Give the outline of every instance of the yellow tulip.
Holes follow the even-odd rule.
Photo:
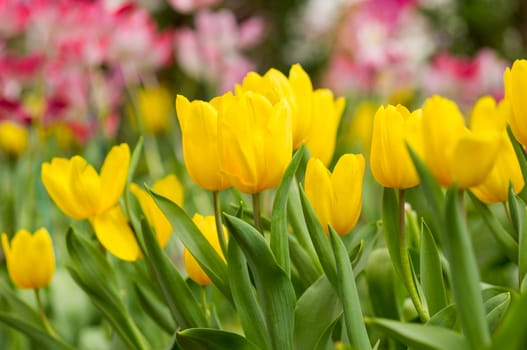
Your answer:
[[[184,162],[191,179],[201,187],[211,191],[218,191],[229,187],[230,185],[226,177],[220,172],[220,160],[218,148],[218,113],[215,107],[210,103],[202,101],[194,101],[190,102],[183,95],[177,95],[176,104],[177,113],[182,133],[182,142]]]
[[[132,193],[136,196],[147,219],[150,224],[154,229],[160,246],[165,247],[172,233],[172,226],[169,221],[157,205],[154,200],[147,192],[137,185],[132,182],[130,189]],[[152,187],[155,192],[169,199],[180,206],[183,206],[183,187],[177,178],[174,174],[170,174],[165,177],[155,182]]]
[[[60,209],[67,215],[76,220],[86,219],[102,213],[115,206],[122,194],[127,178],[130,159],[130,151],[128,145],[124,143],[118,146],[114,146],[108,154],[101,168],[100,174],[80,156],[75,156],[70,159],[60,158],[53,158],[50,163],[46,162],[42,164],[41,175],[42,181],[49,195]]]
[[[365,161],[362,154],[344,154],[338,161],[332,173],[327,169],[321,161],[315,158],[311,158],[308,162],[305,177],[305,192],[322,226],[327,234],[328,232],[328,225],[331,225],[339,235],[343,235],[349,232],[356,224],[359,218],[362,206],[362,189],[365,167]]]
[[[332,92],[327,89],[316,89],[313,94],[313,113],[310,132],[306,139],[305,143],[312,157],[318,158],[327,166],[331,162],[335,148],[336,142],[337,131],[339,124],[345,105],[345,100],[341,97],[335,100]]]
[[[44,287],[50,283],[55,271],[55,260],[52,241],[48,232],[44,227],[32,234],[26,230],[19,230],[9,244],[7,234],[2,233],[2,244],[7,264],[8,272],[11,279],[15,286],[22,289],[36,289]]]
[[[482,183],[490,172],[499,150],[501,139],[498,133],[484,129],[471,131],[465,126],[463,117],[455,103],[437,95],[426,100],[422,112],[422,130],[423,160],[440,184],[447,187],[455,183],[462,189],[476,186]]]
[[[402,189],[416,186],[419,182],[419,178],[405,143],[409,143],[414,150],[419,153],[420,149],[419,130],[421,117],[419,112],[411,114],[405,107],[400,105],[396,106],[388,105],[385,109],[382,105],[377,111],[374,118],[370,157],[370,165],[372,173],[377,182],[386,187]]]
[[[168,90],[161,86],[146,88],[139,91],[137,97],[137,104],[139,112],[139,116],[141,119],[145,132],[155,134],[163,132],[169,128],[170,122],[170,117],[172,114],[172,96]]]
[[[218,239],[214,216],[203,216],[196,213],[192,219],[203,235],[223,260],[225,261]],[[211,280],[210,279],[200,266],[197,261],[188,250],[186,247],[184,250],[184,262],[186,270],[190,278],[199,285],[203,286],[211,284]],[[222,225],[224,237],[227,237],[227,230]]]
[[[471,188],[471,191],[482,201],[486,203],[497,203],[507,201],[509,186],[511,182],[515,193],[519,193],[523,188],[525,183],[522,174],[521,169],[512,144],[505,129],[510,113],[510,106],[508,100],[503,100],[497,105],[492,97],[482,97],[476,104],[472,113],[471,124],[472,128],[493,129],[501,133],[501,142],[498,155],[490,173],[480,185]]]
[[[235,188],[244,193],[255,193],[277,186],[280,181],[285,170],[291,159],[292,149],[292,138],[290,117],[288,104],[281,101],[273,105],[268,99],[259,94],[251,92],[242,92],[237,95],[229,97],[231,103],[221,109],[218,126],[221,169]]]
[[[321,133],[325,136],[329,136],[328,139],[333,136],[331,131],[325,132],[327,129],[331,130],[334,124],[334,119],[337,118],[337,126],[340,115],[335,117],[333,109],[324,110],[323,108],[334,108],[332,105],[333,101],[331,95],[331,101],[326,97],[319,93],[315,100],[312,84],[309,76],[303,69],[300,64],[295,64],[291,66],[289,73],[289,82],[292,89],[295,102],[297,108],[292,117],[293,141],[293,149],[297,149],[303,141],[311,140],[312,148],[320,153],[324,152],[320,148],[314,145],[321,145],[315,141],[313,136],[322,138]],[[313,128],[317,128],[312,124],[317,122],[317,126],[323,127],[317,132],[312,132]],[[327,125],[322,123],[320,119],[324,119]],[[324,111],[324,117],[321,116],[320,111]],[[319,157],[311,151],[314,156]]]
[[[307,137],[311,129],[312,111],[312,86],[308,75],[303,70],[300,65],[293,65],[290,70],[289,79],[281,72],[273,68],[269,69],[262,77],[254,72],[248,73],[241,86],[237,86],[237,93],[251,91],[264,95],[273,105],[283,100],[285,100],[289,106],[291,113],[291,129],[293,141],[293,149],[298,148]]]
[[[504,73],[504,83],[505,97],[510,103],[512,111],[509,121],[511,129],[516,139],[523,145],[527,145],[527,120],[525,117],[527,114],[527,102],[525,99],[525,91],[527,91],[527,60],[521,59],[514,62],[511,68],[507,68]]]
[[[27,149],[28,143],[28,132],[26,128],[20,124],[16,122],[9,120],[0,121],[0,149],[9,157],[15,158],[19,156]]]

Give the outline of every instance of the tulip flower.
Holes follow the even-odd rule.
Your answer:
[[[48,193],[55,203],[65,214],[74,219],[79,220],[90,218],[103,213],[116,205],[123,191],[127,178],[130,159],[130,151],[128,145],[124,143],[112,148],[108,154],[102,166],[100,174],[80,156],[75,156],[70,159],[60,158],[53,158],[50,163],[46,162],[42,164],[41,175],[42,181]]]
[[[525,99],[525,92],[527,88],[527,60],[521,59],[514,62],[511,68],[507,68],[504,73],[504,83],[505,97],[509,102],[511,106],[512,112],[510,115],[509,123],[512,131],[516,139],[523,145],[527,145],[527,121],[524,116],[527,115],[527,102]]]
[[[20,124],[16,122],[8,120],[0,121],[0,148],[7,156],[15,158],[19,156],[27,149],[28,143],[28,132],[26,128]]]
[[[490,173],[486,178],[484,182],[475,187],[472,187],[471,190],[477,198],[486,203],[495,203],[504,202],[508,200],[509,187],[511,183],[516,194],[520,192],[525,185],[521,170],[515,151],[506,131],[506,124],[510,114],[510,106],[508,100],[503,100],[497,105],[492,97],[482,97],[476,104],[473,111],[471,121],[472,128],[495,128],[497,132],[501,132],[501,142],[498,155]]]
[[[9,276],[16,287],[23,289],[36,289],[44,287],[50,283],[55,271],[55,260],[52,241],[48,232],[44,227],[32,234],[26,230],[19,230],[9,244],[7,233],[2,233],[2,245],[6,259]]]
[[[419,183],[419,178],[407,148],[407,142],[416,152],[420,151],[419,129],[420,125],[420,112],[410,113],[405,107],[400,105],[396,106],[388,105],[386,108],[382,106],[378,109],[374,117],[371,149],[370,156],[370,165],[372,173],[377,182],[386,187],[401,189],[409,188],[415,186]]]
[[[130,187],[131,192],[136,196],[147,219],[150,224],[154,229],[159,244],[162,248],[166,246],[172,232],[172,226],[169,221],[157,205],[154,200],[147,192],[133,182]],[[155,192],[169,199],[180,206],[183,206],[183,187],[177,178],[174,174],[170,174],[165,177],[155,182],[152,187]]]
[[[293,94],[297,108],[292,117],[293,127],[293,149],[297,149],[303,141],[313,138],[313,134],[327,136],[331,136],[331,132],[322,132],[326,130],[331,130],[334,125],[335,116],[332,109],[323,110],[327,107],[331,108],[330,104],[334,101],[323,97],[324,94],[319,94],[316,100],[318,109],[315,112],[315,98],[311,81],[309,76],[303,69],[300,64],[295,64],[291,66],[289,73],[289,81]],[[318,124],[322,124],[320,119],[324,119],[325,124],[320,133],[312,133],[316,116]],[[315,145],[315,140],[312,144],[313,149],[319,150]],[[320,111],[324,111],[324,117],[321,118]],[[340,115],[336,117],[338,126]]]
[[[501,139],[500,134],[495,131],[484,128],[480,130],[470,130],[465,126],[463,117],[455,103],[437,95],[426,100],[422,112],[422,130],[423,160],[440,184],[447,187],[455,183],[462,189],[476,186],[482,183],[490,172],[499,150]]]
[[[225,176],[220,170],[220,158],[218,148],[218,113],[216,109],[212,104],[202,101],[194,101],[190,102],[183,95],[178,95],[176,101],[176,108],[182,134],[182,144],[184,161],[190,178],[201,187],[211,191],[218,191],[231,186]]]
[[[362,189],[365,167],[365,162],[364,157],[360,154],[344,154],[338,161],[332,173],[328,170],[320,160],[312,157],[308,162],[305,177],[305,192],[322,226],[327,234],[328,232],[328,225],[331,225],[339,235],[343,235],[349,232],[356,224],[359,218],[362,206]]]
[[[292,149],[292,138],[290,118],[288,104],[282,100],[274,105],[262,95],[250,91],[237,94],[239,95],[229,97],[229,104],[221,108],[218,127],[220,159],[221,170],[227,177],[233,186],[241,192],[254,194],[263,190],[275,187],[280,181],[285,170],[291,159]]]
[[[170,124],[170,117],[172,114],[172,97],[169,91],[161,86],[156,86],[158,87],[147,88],[140,90],[137,96],[137,102],[138,110],[145,132],[155,134],[161,133],[167,130]]]
[[[214,216],[203,216],[196,213],[192,219],[203,235],[225,262],[225,259],[221,250],[216,229],[215,219]],[[203,270],[186,247],[184,250],[184,262],[186,270],[190,278],[199,285],[203,286],[211,284],[211,280]],[[227,232],[224,226],[222,224],[223,233],[226,238]]]
[[[312,157],[318,158],[327,166],[332,160],[336,142],[336,136],[339,124],[345,105],[345,99],[342,97],[335,99],[331,90],[325,89],[318,89],[313,92],[313,113],[311,123],[311,127],[305,143]]]

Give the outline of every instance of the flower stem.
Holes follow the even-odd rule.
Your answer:
[[[260,211],[261,211],[260,204],[260,193],[258,192],[252,194],[253,214],[254,225],[257,230],[263,235],[264,233],[261,222]]]
[[[210,323],[210,311],[208,307],[207,297],[206,288],[205,286],[201,286],[200,289],[201,299],[201,303],[202,309],[206,318],[208,323]]]
[[[213,200],[214,210],[216,229],[220,246],[224,256],[227,256],[227,245],[224,234],[223,233],[223,229],[221,217],[221,211],[219,199],[219,191],[213,191]]]
[[[43,323],[46,330],[51,336],[56,338],[58,336],[57,335],[46,316],[41,300],[40,295],[40,289],[36,288],[34,290],[37,303],[38,311]]]
[[[400,252],[402,272],[404,284],[405,284],[410,295],[410,297],[422,322],[426,322],[430,319],[427,310],[423,307],[415,283],[412,272],[407,244],[405,221],[405,209],[404,190],[400,188],[399,193],[398,209],[399,211],[399,224]]]

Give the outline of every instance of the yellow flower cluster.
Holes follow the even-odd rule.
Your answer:
[[[522,93],[527,85],[527,60],[518,60],[504,73],[505,99],[497,104],[492,97],[482,97],[476,103],[472,111],[469,129],[465,124],[465,119],[454,102],[439,96],[434,96],[427,99],[422,108],[410,113],[405,107],[388,105],[379,108],[375,114],[373,128],[370,163],[373,176],[382,186],[402,189],[412,187],[420,182],[406,146],[411,147],[424,162],[441,185],[447,187],[455,184],[462,189],[469,189],[484,203],[495,203],[507,201],[509,185],[512,183],[515,194],[524,188],[524,182],[518,160],[506,131],[507,124],[509,124],[516,139],[525,145],[527,141],[527,124],[523,117],[527,111],[522,100]]]

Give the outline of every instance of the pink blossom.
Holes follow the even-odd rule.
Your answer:
[[[178,12],[183,13],[190,13],[202,8],[209,7],[213,6],[219,3],[222,0],[170,0],[168,1],[172,8]]]

